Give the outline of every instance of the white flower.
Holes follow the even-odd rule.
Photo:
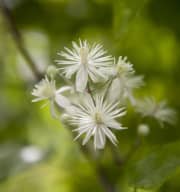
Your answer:
[[[142,84],[143,86],[143,77],[141,76],[135,76],[134,73],[133,65],[127,60],[127,57],[124,57],[124,59],[121,55],[118,59],[117,65],[116,63],[114,66],[114,78],[112,81],[109,91],[109,98],[115,100],[120,100],[128,98],[132,104],[135,104],[135,100],[133,94],[134,89],[139,88]]]
[[[168,107],[166,102],[164,101],[160,101],[162,102],[157,103],[154,98],[146,98],[142,101],[140,101],[137,103],[136,110],[138,112],[144,116],[149,116],[153,117],[159,121],[160,123],[161,124],[167,122],[165,123],[173,124],[175,122],[175,118],[176,114],[174,110]]]
[[[135,100],[133,94],[134,89],[136,89],[143,85],[143,76],[136,76],[132,75],[134,76],[118,76],[115,78],[113,80],[109,90],[109,96],[111,99],[116,100],[124,99],[128,98],[133,105],[135,104]]]
[[[79,138],[82,134],[86,134],[83,140],[83,145],[85,145],[89,140],[91,136],[94,136],[94,145],[95,149],[100,149],[104,148],[106,141],[106,137],[108,137],[113,144],[117,144],[117,140],[115,136],[110,129],[110,128],[119,130],[124,129],[119,122],[118,123],[115,119],[122,116],[126,113],[123,108],[118,108],[118,102],[114,102],[109,100],[105,100],[104,96],[96,95],[94,99],[88,94],[86,94],[83,98],[81,103],[74,105],[68,109],[67,110],[67,115],[68,113],[70,119],[69,120],[72,125],[78,126],[79,127],[74,130],[79,133],[77,137],[75,139]]]
[[[31,101],[33,102],[37,102],[43,100],[48,100],[50,103],[50,107],[52,115],[52,116],[56,116],[55,113],[54,106],[54,102],[56,102],[60,107],[64,108],[70,105],[70,101],[64,96],[60,93],[62,93],[66,91],[72,89],[68,86],[66,86],[59,88],[61,89],[56,90],[55,81],[56,80],[49,80],[46,76],[44,79],[39,82],[39,83],[35,85],[35,87],[32,92],[32,95],[36,97],[36,98]]]
[[[118,61],[115,67],[115,72],[117,75],[123,77],[121,76],[125,76],[133,74],[135,72],[133,68],[133,66],[127,59],[127,57],[125,57],[119,56]]]
[[[79,46],[77,43],[73,42],[72,43],[73,48],[71,49],[64,47],[65,51],[60,52],[59,55],[64,59],[57,60],[57,63],[61,65],[60,70],[65,77],[69,79],[71,78],[73,74],[76,74],[75,79],[76,90],[82,92],[85,90],[89,77],[94,83],[98,82],[102,80],[106,80],[109,74],[113,71],[109,69],[112,63],[112,57],[106,55],[106,51],[102,48],[102,45],[98,44],[94,44],[91,46],[86,42],[88,41],[83,41],[83,43],[80,39],[79,44]]]

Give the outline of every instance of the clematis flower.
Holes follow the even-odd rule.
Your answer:
[[[70,101],[64,96],[61,94],[66,91],[71,90],[71,87],[67,86],[61,87],[61,88],[56,90],[55,80],[49,80],[46,76],[44,79],[39,82],[39,83],[35,85],[35,87],[32,92],[32,95],[36,97],[36,98],[32,100],[32,102],[36,102],[44,100],[48,100],[46,101],[50,102],[50,107],[52,116],[56,117],[54,106],[55,103],[61,107],[62,108],[64,108],[70,105]]]
[[[133,65],[129,62],[127,61],[127,57],[124,57],[124,58],[120,56],[117,63],[114,68],[114,78],[112,81],[109,91],[109,97],[114,100],[124,99],[128,98],[133,105],[135,104],[135,100],[133,94],[134,89],[136,89],[143,85],[143,76],[138,76],[134,75],[135,70],[134,72]]]
[[[115,73],[119,76],[128,76],[134,73],[135,72],[133,68],[133,64],[132,64],[128,61],[127,57],[125,57],[119,56],[118,61],[115,67]]]
[[[119,108],[118,105],[119,103],[108,100],[103,97],[105,96],[96,95],[94,99],[88,94],[86,94],[83,98],[81,102],[72,106],[67,109],[67,113],[69,117],[69,122],[73,125],[77,126],[77,127],[74,131],[78,132],[79,133],[75,139],[79,138],[81,135],[85,134],[85,136],[83,140],[83,145],[84,145],[89,141],[92,136],[94,137],[94,148],[96,149],[100,149],[104,148],[106,141],[106,136],[115,146],[117,142],[116,136],[112,133],[111,129],[121,130],[124,129],[120,123],[115,119],[122,116],[126,114],[124,108]]]
[[[156,102],[154,98],[148,98],[148,97],[141,101],[137,102],[136,111],[140,113],[143,117],[148,116],[150,116],[158,120],[161,125],[164,123],[174,124],[175,120],[175,118],[176,114],[174,110],[168,107],[166,101]]]
[[[82,92],[85,90],[89,79],[90,79],[95,83],[107,79],[110,73],[112,73],[112,70],[110,70],[112,64],[113,58],[110,56],[106,56],[106,52],[100,44],[94,44],[91,46],[86,42],[88,41],[81,41],[80,39],[79,44],[72,42],[73,49],[70,49],[66,47],[65,46],[65,51],[60,52],[59,55],[63,58],[59,60],[57,60],[57,62],[60,66],[60,71],[65,77],[69,79],[75,74],[75,86],[77,91]]]

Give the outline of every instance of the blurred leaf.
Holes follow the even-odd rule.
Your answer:
[[[180,142],[174,142],[174,143],[163,145],[165,146],[160,147],[156,150],[154,150],[145,157],[141,159],[136,163],[133,162],[133,164],[130,168],[130,172],[131,174],[129,175],[130,179],[130,184],[137,187],[138,188],[143,188],[148,189],[153,188],[157,188],[173,174],[180,165],[180,149],[179,151]]]

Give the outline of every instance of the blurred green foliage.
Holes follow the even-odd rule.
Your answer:
[[[116,55],[127,55],[129,59],[134,65],[138,73],[145,75],[146,88],[139,92],[139,96],[148,95],[154,95],[159,99],[166,98],[171,106],[180,112],[180,84],[180,27],[179,23],[180,15],[180,1],[176,0],[133,0],[56,0],[5,0],[12,13],[17,25],[24,38],[25,44],[40,71],[44,72],[49,64],[53,64],[57,51],[79,38],[103,43],[110,53]],[[52,119],[47,108],[40,109],[40,105],[31,103],[32,98],[30,93],[35,82],[32,72],[18,50],[1,11],[0,14],[0,114],[0,192],[58,192],[103,191],[94,168],[94,164],[89,162],[86,157],[82,155],[69,130],[56,120]],[[138,192],[180,192],[179,176],[180,172],[178,168],[180,164],[179,143],[180,136],[179,123],[179,118],[175,126],[165,126],[163,130],[156,122],[149,121],[151,129],[150,135],[144,140],[142,145],[135,155],[135,160],[128,162],[134,171],[132,175],[129,169],[118,170],[111,157],[111,149],[110,145],[105,148],[104,152],[100,152],[102,163],[112,183],[118,183],[117,188],[120,186],[125,188],[124,192],[130,192],[134,190],[121,177],[125,174],[124,178],[131,176],[133,182],[139,187],[154,188],[150,190],[138,190]],[[135,139],[138,120],[136,116],[131,115],[122,122],[130,129],[119,133],[118,137],[119,143],[117,150],[123,154],[127,153]],[[20,156],[22,149],[27,146],[35,146],[41,149],[45,155],[36,163],[23,162]],[[162,155],[157,157],[159,147],[174,142],[170,146],[176,145],[172,149],[163,147]],[[154,170],[159,167],[159,176]],[[173,159],[172,164],[166,164],[169,160]],[[120,176],[121,170],[124,174]],[[153,176],[157,177],[155,182]],[[155,185],[159,187],[154,189]]]

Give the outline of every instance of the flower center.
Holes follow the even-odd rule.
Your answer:
[[[82,47],[81,49],[80,47],[80,52],[81,64],[83,65],[87,65],[88,61],[88,48],[84,47]]]
[[[103,123],[101,114],[98,112],[96,112],[94,118],[96,123],[99,124]]]
[[[117,65],[117,74],[120,76],[128,71],[126,69],[125,67],[121,65]]]
[[[43,87],[42,87],[41,91],[41,95],[46,97],[49,98],[53,98],[54,96],[54,91],[52,87],[48,85],[47,85]]]

